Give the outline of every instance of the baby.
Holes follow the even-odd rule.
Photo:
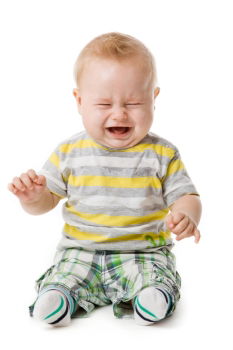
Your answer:
[[[179,151],[172,143],[149,131],[152,124],[155,100],[160,91],[157,83],[155,63],[152,54],[140,41],[128,35],[117,33],[107,33],[92,40],[81,52],[75,64],[75,78],[77,85],[73,92],[86,131],[80,132],[60,143],[51,155],[39,173],[29,170],[19,177],[15,177],[9,186],[9,190],[18,197],[24,210],[31,214],[36,215],[47,212],[55,207],[61,199],[67,198],[63,205],[64,226],[61,239],[58,245],[53,264],[36,282],[38,297],[30,309],[31,316],[53,326],[67,326],[73,318],[91,312],[95,306],[112,304],[114,315],[119,318],[126,317],[133,317],[136,323],[142,325],[151,325],[172,315],[180,296],[181,281],[175,265],[175,257],[171,250],[173,244],[171,232],[176,235],[176,240],[194,236],[196,244],[200,239],[200,233],[197,227],[201,216],[201,205],[198,193],[189,176],[180,157]]]

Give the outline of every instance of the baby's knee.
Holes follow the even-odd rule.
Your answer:
[[[60,291],[53,289],[40,294],[34,305],[33,316],[35,319],[39,320],[56,327],[61,326],[68,326],[71,320],[70,307],[69,303],[65,295]]]
[[[153,285],[142,290],[134,299],[134,316],[136,324],[145,325],[150,325],[156,322],[160,321],[165,318],[167,314],[171,304],[171,298],[169,294],[165,291],[159,288],[154,287]]]

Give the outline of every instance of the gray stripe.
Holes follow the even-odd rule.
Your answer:
[[[161,196],[162,190],[161,188],[155,188],[151,187],[143,188],[116,188],[112,187],[90,186],[83,186],[75,187],[68,185],[69,191],[71,192],[72,190],[72,196],[75,196],[77,199],[77,196],[93,196],[97,195],[106,196],[113,196],[126,198],[129,197],[133,198],[134,197],[143,197],[146,199],[147,196],[153,196],[151,195]],[[72,198],[69,199],[72,201]]]
[[[144,248],[147,252],[149,247],[153,248],[149,242],[140,240],[134,240],[118,242],[104,243],[96,243],[92,241],[87,240],[78,240],[70,238],[72,237],[67,237],[64,233],[63,241],[60,242],[60,247],[82,247],[86,249],[93,250],[120,250],[124,251],[127,250],[131,251],[135,249],[136,250],[140,250],[141,252]],[[172,245],[172,240],[167,240],[166,245]]]
[[[79,203],[75,204],[77,205],[73,205],[74,209],[78,212],[80,212],[92,214],[104,214],[112,216],[135,216],[139,217],[149,215],[154,213],[158,211],[158,208],[154,207],[150,209],[143,208],[143,207],[135,209],[131,209],[126,206],[127,205],[120,207],[114,207],[112,208],[105,205],[104,204],[100,207],[96,207],[83,204]],[[167,208],[165,205],[163,209]]]
[[[91,167],[85,166],[87,167],[80,167],[76,169],[73,170],[73,174],[71,175],[78,176],[92,175],[95,176],[104,176],[123,177],[131,178],[144,177],[151,177],[155,176],[155,170],[151,168],[128,168],[123,169],[123,168],[97,167]]]

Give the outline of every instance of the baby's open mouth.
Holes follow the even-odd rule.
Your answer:
[[[128,132],[130,128],[131,127],[111,127],[107,128],[111,133],[116,134],[124,134]]]

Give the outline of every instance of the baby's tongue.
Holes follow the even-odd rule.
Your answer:
[[[117,134],[122,134],[127,131],[127,128],[125,127],[112,127],[111,126],[110,131]]]

